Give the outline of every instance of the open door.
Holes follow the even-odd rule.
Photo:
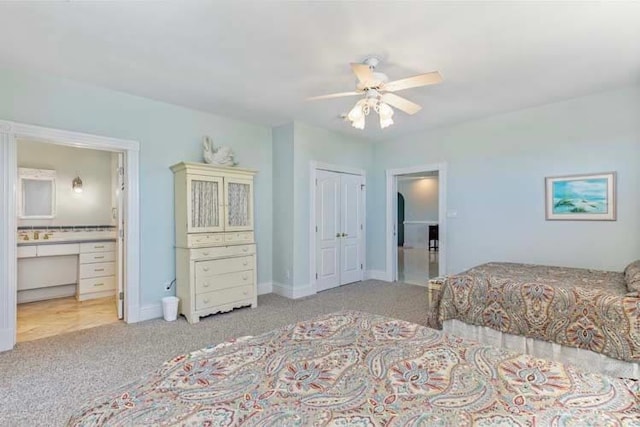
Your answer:
[[[125,267],[124,263],[126,258],[125,255],[124,234],[124,200],[125,184],[124,169],[124,153],[117,153],[116,188],[116,197],[117,227],[116,248],[117,255],[116,262],[116,303],[118,319],[123,319],[124,313],[124,275]]]

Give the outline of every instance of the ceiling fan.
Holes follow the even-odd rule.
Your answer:
[[[438,71],[426,73],[403,79],[392,81],[383,73],[374,71],[380,61],[377,57],[368,57],[361,63],[351,63],[351,69],[357,78],[356,91],[337,93],[312,97],[307,100],[316,100],[363,95],[363,99],[359,100],[346,117],[356,129],[364,129],[365,117],[373,110],[379,114],[381,129],[393,124],[392,117],[394,113],[392,107],[411,115],[416,113],[423,107],[393,93],[401,90],[440,83],[443,79]]]

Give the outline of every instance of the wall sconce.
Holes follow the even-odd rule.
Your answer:
[[[72,187],[75,193],[82,193],[83,191],[83,183],[79,176],[77,176],[72,182]]]

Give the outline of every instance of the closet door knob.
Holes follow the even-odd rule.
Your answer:
[[[341,234],[340,233],[336,233],[336,237],[339,238],[341,237]]]
[[[342,237],[346,237],[349,235],[346,233],[342,233]]]

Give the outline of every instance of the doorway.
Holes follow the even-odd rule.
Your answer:
[[[18,178],[17,249],[17,342],[29,341],[116,322],[123,318],[124,280],[123,273],[124,237],[124,153],[65,146],[20,138],[17,143]]]
[[[128,225],[118,237],[123,239],[122,250],[123,286],[127,288],[124,297],[123,317],[125,322],[132,323],[139,321],[140,309],[139,269],[140,265],[139,248],[139,143],[135,141],[111,138],[0,120],[0,198],[3,202],[0,212],[0,288],[0,351],[11,350],[15,344],[17,327],[18,255],[18,219],[17,215],[19,182],[17,145],[19,140],[26,140],[63,146],[122,153],[123,169],[123,179],[126,190],[123,196],[125,207],[121,210],[124,223]],[[73,182],[69,182],[69,186],[74,186]]]
[[[446,273],[446,164],[435,164],[399,169],[387,170],[387,228],[386,233],[387,271],[387,280],[427,286],[429,279]]]
[[[325,165],[313,169],[312,212],[311,256],[313,280],[316,292],[363,280],[364,276],[365,242],[364,214],[365,198],[365,176],[358,171]]]

